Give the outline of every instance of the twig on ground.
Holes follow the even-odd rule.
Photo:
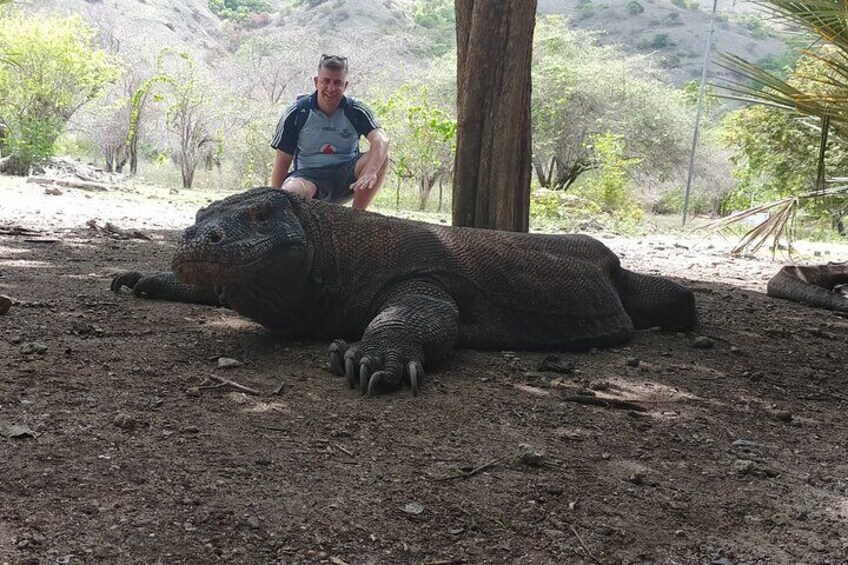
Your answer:
[[[276,441],[273,440],[269,435],[265,434],[261,434],[261,438],[262,436],[265,440],[266,439],[276,447],[279,448],[279,446]]]
[[[425,562],[424,561],[423,565],[461,565],[468,562],[463,558],[452,558],[454,559],[441,560]]]
[[[282,428],[257,424],[253,424],[254,427],[260,429],[272,431],[282,432],[287,433],[289,430]]]
[[[263,395],[260,391],[240,384],[226,378],[215,375],[209,375],[204,383],[210,380],[217,382],[219,385],[206,385],[202,383],[200,387],[197,387],[201,390],[208,390],[223,387],[229,387],[242,392],[254,395]]]
[[[109,222],[106,222],[105,227],[98,226],[96,219],[91,219],[86,222],[86,224],[90,229],[104,233],[111,237],[122,239],[136,239],[151,240],[152,238],[146,234],[138,230],[120,228]]]
[[[587,553],[591,560],[597,563],[601,563],[594,555],[588,547],[573,525],[570,524],[569,526],[571,530],[578,540],[580,544]]]
[[[28,236],[33,236],[38,235],[43,232],[39,230],[34,230],[17,225],[8,225],[6,226],[0,226],[0,235],[6,235],[17,236],[21,235]]]
[[[355,457],[353,453],[342,446],[336,443],[333,443],[332,446],[338,449],[344,453],[351,457]]]
[[[641,405],[631,401],[611,398],[602,398],[595,396],[573,395],[564,395],[559,398],[567,402],[572,402],[580,404],[610,408],[633,410],[639,412],[648,412],[649,409]]]
[[[466,479],[488,469],[503,460],[507,458],[507,456],[503,456],[475,468],[468,472],[460,473],[455,475],[439,478],[431,479],[435,482],[443,482],[458,479]]]

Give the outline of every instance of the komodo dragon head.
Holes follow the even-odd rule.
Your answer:
[[[296,209],[299,203],[296,198],[280,191],[268,188],[259,188],[215,202],[197,212],[195,224],[184,231],[183,237],[173,257],[172,268],[177,277],[185,283],[223,288],[241,287],[245,285],[256,286],[256,281],[271,281],[279,288],[297,289],[302,285],[311,263],[313,252]]]

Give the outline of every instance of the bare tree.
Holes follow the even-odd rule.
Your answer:
[[[530,121],[532,40],[536,13],[536,0],[455,0],[457,37],[458,129],[453,202],[453,224],[457,225],[526,232],[529,228],[529,201],[531,174],[531,125]]]

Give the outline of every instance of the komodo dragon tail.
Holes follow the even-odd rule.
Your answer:
[[[660,278],[636,273],[620,268],[613,278],[625,310],[632,320],[635,327],[641,329],[660,326],[663,330],[676,331],[694,328],[697,322],[694,294],[691,290],[673,282]]]
[[[831,263],[826,265],[810,266],[785,266],[773,277],[769,281],[767,287],[767,294],[772,297],[796,301],[810,306],[848,313],[848,299],[842,293],[832,290],[838,285],[848,283],[848,263]]]

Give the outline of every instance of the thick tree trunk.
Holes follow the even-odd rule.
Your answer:
[[[529,198],[532,169],[531,157],[530,114],[532,37],[535,24],[536,0],[455,0],[457,26],[458,76],[458,125],[456,158],[454,172],[453,225],[478,227],[514,231],[529,231]]]

